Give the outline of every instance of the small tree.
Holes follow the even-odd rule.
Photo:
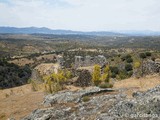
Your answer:
[[[140,53],[139,55],[141,59],[145,59],[146,58],[146,54],[144,53]]]
[[[125,70],[128,71],[134,70],[133,69],[131,64],[126,64],[125,66]]]
[[[118,67],[114,67],[116,66],[112,67],[111,65],[110,69],[112,73],[118,74],[119,72],[119,71]]]
[[[110,68],[107,64],[105,68],[104,67],[104,72],[103,77],[105,82],[109,82],[109,74]]]
[[[151,56],[152,55],[151,52],[146,52],[146,54],[145,52],[146,56]]]
[[[95,85],[99,85],[101,83],[100,76],[101,78],[100,66],[99,65],[95,65],[94,68],[94,70],[92,75],[92,79]]]
[[[140,68],[141,64],[140,62],[135,62],[133,67],[136,68],[134,69]]]
[[[128,58],[126,61],[128,62],[126,63],[132,63],[133,61],[133,59],[132,58]]]

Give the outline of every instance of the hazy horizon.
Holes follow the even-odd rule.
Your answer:
[[[156,31],[160,31],[160,12],[159,14],[160,8],[160,0],[0,0],[0,15],[1,17],[0,22],[0,26],[19,27],[19,28],[26,27],[46,27],[52,29],[58,29],[78,31],[127,31],[131,30],[138,31],[147,30]]]

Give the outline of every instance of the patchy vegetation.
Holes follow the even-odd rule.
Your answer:
[[[0,60],[0,88],[2,89],[14,87],[22,85],[27,84],[27,82],[31,75],[31,71],[29,67],[28,66],[20,67],[14,64],[10,63],[8,63],[8,62],[4,60]]]

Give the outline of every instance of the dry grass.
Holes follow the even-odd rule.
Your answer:
[[[0,120],[5,120],[10,117],[12,117],[18,120],[23,117],[27,115],[37,108],[41,107],[41,104],[43,100],[44,94],[43,92],[36,92],[32,91],[31,85],[29,84],[30,85],[26,85],[19,87],[18,87],[2,90],[0,92]]]
[[[9,63],[13,63],[20,66],[23,66],[27,64],[33,64],[35,62],[32,60],[30,60],[26,58],[20,58],[22,59],[17,59],[10,61],[9,62]]]
[[[127,89],[126,94],[129,96],[127,97],[131,97],[133,92],[140,91],[145,91],[158,85],[160,85],[160,76],[158,75],[149,75],[151,76],[147,76],[143,78],[138,79],[136,78],[130,78],[128,79],[115,82],[114,87],[115,88],[125,88]]]
[[[57,73],[59,68],[60,68],[60,65],[59,64],[49,63],[43,63],[41,64],[35,67],[37,68],[34,69],[38,70],[41,76],[52,74],[53,72]]]

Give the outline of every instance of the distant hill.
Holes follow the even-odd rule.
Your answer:
[[[112,32],[103,31],[97,32],[96,31],[90,32],[83,32],[79,31],[63,30],[53,30],[48,28],[42,27],[41,28],[33,27],[20,28],[12,27],[0,27],[0,33],[6,33],[21,34],[51,34],[66,35],[70,34],[83,35],[90,35],[105,36],[114,36],[121,35],[123,34]]]
[[[135,30],[130,30],[126,31],[120,31],[117,33],[125,34],[129,36],[134,36],[132,35],[137,36],[160,36],[160,32],[158,31],[145,30],[141,31]]]
[[[109,31],[98,31],[84,32],[80,31],[64,30],[55,30],[44,27],[39,28],[37,27],[27,27],[23,28],[11,27],[0,27],[0,33],[4,33],[19,34],[49,34],[66,35],[88,35],[105,36],[159,36],[160,34],[160,32],[154,31],[130,31],[132,30],[126,31],[111,31],[113,32]]]

